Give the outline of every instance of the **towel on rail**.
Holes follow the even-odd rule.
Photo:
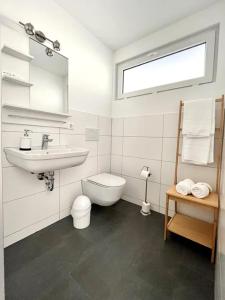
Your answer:
[[[184,101],[183,127],[182,128],[183,139],[182,156],[182,161],[184,162],[196,164],[205,165],[214,161],[214,146],[215,124],[215,99],[200,99],[198,100]]]

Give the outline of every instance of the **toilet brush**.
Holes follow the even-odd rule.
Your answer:
[[[145,179],[145,201],[142,202],[142,206],[141,211],[140,211],[142,215],[147,216],[150,214],[151,214],[150,208],[150,204],[151,203],[147,202],[148,183],[148,179],[151,175],[150,171],[149,169],[151,168],[144,166],[141,172],[140,176]]]

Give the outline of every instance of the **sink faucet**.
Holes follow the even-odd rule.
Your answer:
[[[49,135],[47,134],[43,134],[42,139],[42,150],[44,150],[48,149],[48,143],[53,141],[53,139],[49,139]]]

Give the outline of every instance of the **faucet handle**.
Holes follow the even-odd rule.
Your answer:
[[[54,139],[49,139],[49,136],[51,135],[47,134],[43,134],[42,139],[48,141],[48,142],[52,142],[53,140]]]

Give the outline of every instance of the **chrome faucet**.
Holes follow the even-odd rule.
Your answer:
[[[44,150],[48,149],[48,143],[53,141],[53,139],[49,139],[49,135],[47,134],[43,134],[42,139],[42,150]]]

